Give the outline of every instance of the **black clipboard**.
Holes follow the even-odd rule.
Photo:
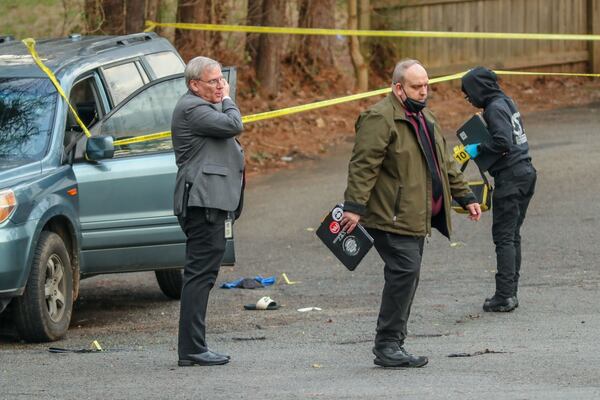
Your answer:
[[[490,142],[492,138],[487,128],[487,125],[480,113],[476,114],[463,124],[457,131],[457,136],[460,142],[464,145]],[[482,173],[488,170],[501,156],[497,154],[481,154],[473,160],[482,172]]]
[[[316,234],[320,239],[346,268],[351,271],[355,270],[358,265],[371,248],[374,241],[364,227],[358,224],[350,234],[341,229],[340,223],[343,213],[343,209],[342,205],[337,205],[327,214],[317,230]]]

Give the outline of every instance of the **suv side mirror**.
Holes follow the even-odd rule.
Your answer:
[[[111,136],[97,136],[95,137],[91,137],[87,139],[85,156],[88,160],[97,161],[102,159],[113,158],[115,149],[114,146],[114,138]]]

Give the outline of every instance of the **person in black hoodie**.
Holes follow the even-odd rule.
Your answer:
[[[493,219],[492,234],[497,256],[496,291],[492,297],[485,299],[483,310],[489,312],[506,312],[514,310],[519,305],[517,294],[521,263],[521,242],[520,229],[524,221],[527,209],[534,192],[537,175],[531,161],[527,139],[520,114],[514,101],[505,94],[499,86],[495,72],[483,67],[475,67],[462,77],[462,89],[466,98],[473,106],[483,109],[483,116],[493,140],[488,142],[468,145],[464,148],[473,159],[482,154],[498,155],[501,157],[487,170],[494,177],[495,187],[492,200],[493,208]]]

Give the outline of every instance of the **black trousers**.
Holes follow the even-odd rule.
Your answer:
[[[227,215],[225,211],[212,209],[208,216],[205,208],[195,207],[188,207],[186,216],[179,219],[180,224],[187,237],[186,246],[186,257],[180,308],[178,351],[179,359],[185,359],[188,355],[201,353],[208,350],[205,337],[206,326],[205,320],[209,294],[215,283],[225,251],[224,223]]]
[[[530,201],[534,193],[537,177],[536,171],[530,162],[524,161],[506,170],[501,171],[495,178],[495,188],[493,194],[493,215],[492,236],[496,248],[497,272],[495,277],[496,283],[496,296],[507,298],[517,294],[521,265],[521,239],[520,230],[523,224]]]
[[[374,246],[385,263],[384,270],[385,281],[378,320],[375,342],[376,347],[392,342],[403,344],[407,334],[407,324],[410,314],[412,303],[418,286],[424,241],[424,237],[418,237],[398,235],[375,229],[367,229],[374,239]]]

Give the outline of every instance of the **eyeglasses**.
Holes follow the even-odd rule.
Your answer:
[[[207,84],[212,87],[216,87],[218,84],[223,83],[224,80],[225,82],[225,79],[222,75],[221,77],[205,81],[201,79],[194,79],[200,81]]]

